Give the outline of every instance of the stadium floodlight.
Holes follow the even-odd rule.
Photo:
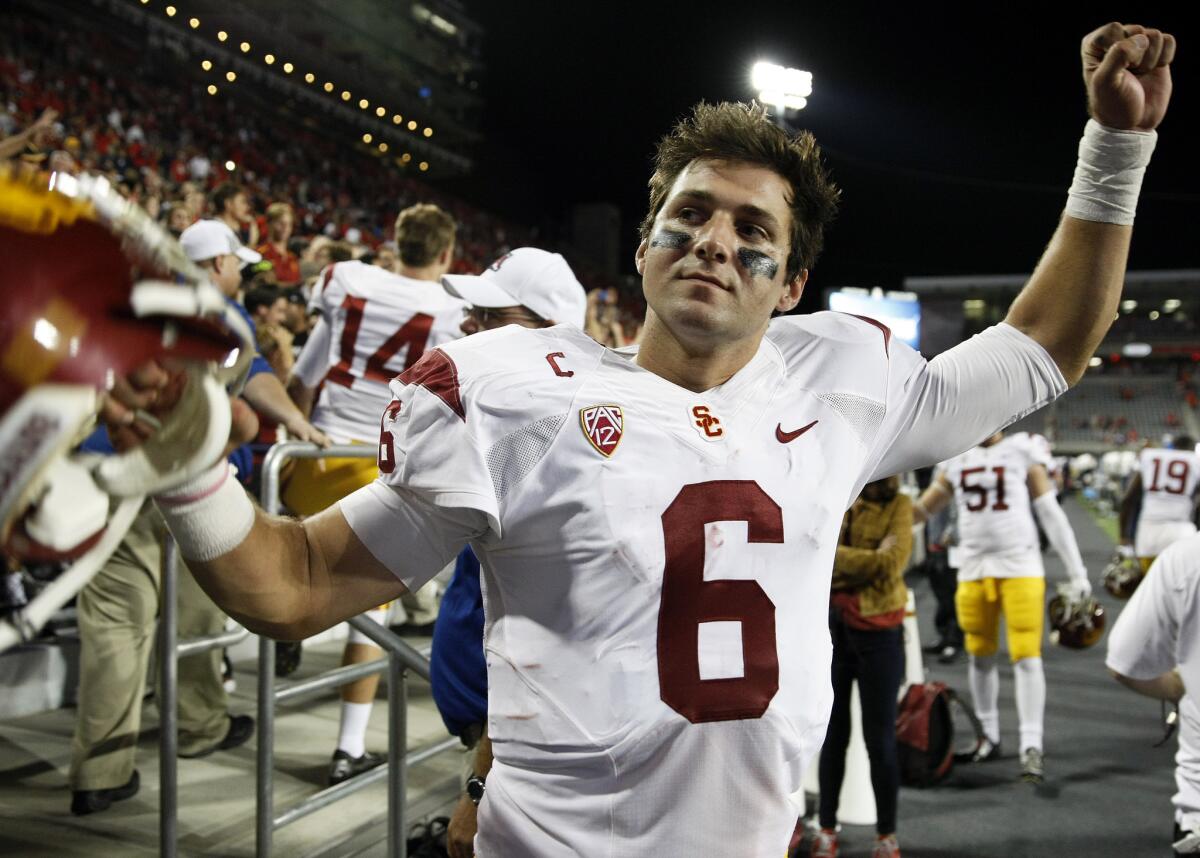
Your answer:
[[[751,72],[751,81],[760,101],[775,106],[778,113],[777,119],[781,121],[783,113],[786,109],[799,110],[807,106],[807,97],[811,95],[813,90],[811,72],[786,67],[764,61],[754,63]]]

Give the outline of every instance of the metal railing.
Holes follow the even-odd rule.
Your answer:
[[[157,695],[160,714],[160,799],[159,822],[160,855],[164,858],[175,858],[177,851],[178,786],[177,781],[178,718],[178,658],[198,655],[220,647],[233,645],[246,638],[250,632],[241,627],[218,634],[177,641],[178,548],[168,533],[164,546],[161,573],[161,607],[158,634],[160,659]]]
[[[454,736],[407,753],[407,671],[429,680],[429,661],[424,655],[383,626],[366,617],[354,617],[348,622],[387,653],[386,657],[369,662],[335,668],[302,681],[276,688],[274,680],[275,640],[260,638],[259,652],[256,853],[257,858],[269,858],[275,831],[387,777],[388,783],[388,858],[406,858],[406,768],[461,744]],[[388,673],[389,742],[387,763],[320,791],[276,816],[273,787],[275,705],[305,699],[346,683],[384,670]],[[280,513],[280,472],[288,458],[374,458],[378,452],[373,446],[345,445],[323,449],[307,442],[282,442],[271,447],[263,462],[261,500],[266,513]]]

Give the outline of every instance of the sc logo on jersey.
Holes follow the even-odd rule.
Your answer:
[[[706,440],[712,441],[721,439],[725,435],[720,419],[711,413],[709,407],[705,405],[695,405],[690,411],[694,426],[699,434]]]

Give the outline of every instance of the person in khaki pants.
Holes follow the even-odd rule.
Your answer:
[[[159,513],[148,500],[119,547],[98,574],[80,591],[77,604],[81,646],[80,688],[69,778],[73,792],[71,813],[82,815],[106,809],[113,802],[136,794],[140,781],[134,762],[149,663],[155,643],[160,600],[165,526]],[[178,675],[179,757],[197,757],[243,744],[253,733],[253,718],[228,715],[228,698],[222,683],[220,649],[179,660]],[[224,631],[226,616],[197,585],[183,562],[178,563],[178,635],[180,640]]]

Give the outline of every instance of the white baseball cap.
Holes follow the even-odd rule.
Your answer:
[[[201,262],[221,255],[232,254],[237,256],[243,264],[256,264],[262,260],[261,254],[244,246],[230,227],[224,222],[213,219],[199,220],[185,229],[180,236],[180,243],[188,258],[194,262]]]
[[[478,307],[489,308],[523,306],[545,320],[573,325],[583,329],[586,312],[586,294],[562,255],[530,247],[522,247],[514,250],[498,259],[480,275],[444,275],[442,285],[450,294]]]

